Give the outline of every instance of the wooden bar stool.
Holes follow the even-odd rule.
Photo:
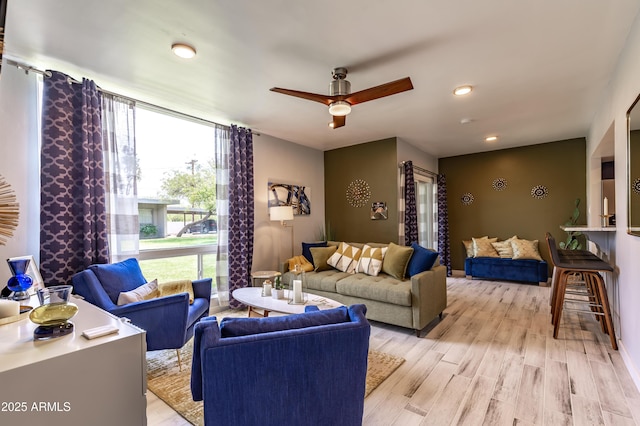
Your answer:
[[[594,314],[601,325],[602,331],[609,335],[613,350],[618,350],[608,298],[602,273],[613,272],[613,267],[589,251],[577,251],[573,254],[571,250],[558,250],[552,235],[548,232],[546,237],[554,267],[554,276],[551,301],[552,322],[554,329],[553,337],[557,338],[563,310],[569,310]],[[589,309],[578,309],[565,307],[565,302],[572,304],[584,304]]]

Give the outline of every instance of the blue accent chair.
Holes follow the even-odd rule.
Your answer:
[[[129,318],[133,324],[146,331],[147,351],[166,349],[179,349],[193,336],[195,324],[201,319],[209,315],[212,279],[209,278],[193,281],[194,303],[189,305],[189,294],[183,293],[118,306],[116,303],[120,292],[127,292],[139,287],[147,282],[140,269],[137,259],[131,258],[121,262],[110,264],[95,264],[71,277],[74,291],[88,302],[116,316]]]
[[[366,306],[361,304],[351,306],[286,316],[259,318],[224,318],[219,325],[214,317],[205,318],[196,325],[192,365],[191,388],[193,400],[204,401],[204,425],[261,425],[325,425],[358,426],[362,425],[370,330],[370,326],[365,317]]]

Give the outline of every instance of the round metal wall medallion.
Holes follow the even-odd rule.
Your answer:
[[[348,184],[346,192],[346,198],[349,204],[353,207],[362,207],[366,205],[371,195],[370,188],[367,182],[361,179],[357,179]]]
[[[542,199],[548,196],[548,189],[543,185],[538,185],[534,187],[533,187],[531,191],[531,196],[538,199]]]
[[[492,182],[492,186],[494,190],[499,191],[506,189],[507,183],[506,179],[504,178],[497,178]]]
[[[470,193],[464,193],[461,198],[461,202],[465,205],[469,205],[473,203],[474,199],[474,196]]]

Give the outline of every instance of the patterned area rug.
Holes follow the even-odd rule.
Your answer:
[[[182,371],[179,370],[176,350],[166,350],[147,353],[147,365],[148,389],[170,406],[193,425],[203,425],[203,407],[202,402],[196,402],[192,400],[190,388],[190,372],[193,347],[191,339],[180,351],[180,357],[182,365]],[[370,350],[368,357],[368,365],[366,383],[365,398],[388,377],[404,362],[403,358],[376,351]]]

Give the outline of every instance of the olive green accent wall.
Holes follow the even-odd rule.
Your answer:
[[[462,241],[487,235],[502,240],[516,235],[520,238],[539,241],[539,248],[542,256],[550,265],[550,259],[544,233],[551,232],[557,242],[564,241],[568,235],[558,227],[567,222],[573,212],[575,199],[580,198],[580,216],[577,224],[586,224],[586,139],[581,138],[515,148],[439,159],[439,172],[446,176],[452,262],[452,269],[464,270],[465,253]],[[531,196],[532,188],[541,184],[548,189],[548,195],[541,200]],[[497,177],[506,179],[506,188],[501,191],[494,190],[492,184]],[[461,199],[464,193],[472,193],[474,200],[470,205],[462,204]]]
[[[397,192],[397,178],[398,174],[396,138],[391,138],[328,151],[324,152],[325,174],[325,210],[326,222],[331,232],[330,237],[338,241],[396,243],[398,239]],[[349,183],[357,179],[365,180],[369,184],[371,197],[364,207],[354,208],[347,202],[346,191]],[[370,220],[371,203],[384,200],[387,204],[388,212],[388,220]]]

